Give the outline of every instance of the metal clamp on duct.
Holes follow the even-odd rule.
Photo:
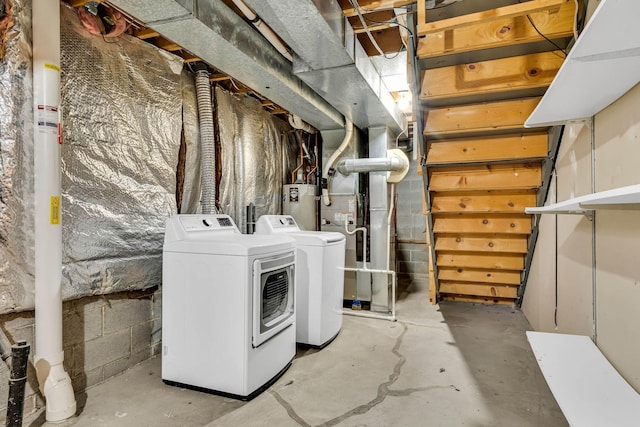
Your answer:
[[[387,152],[387,157],[377,158],[344,159],[338,162],[336,170],[344,175],[348,175],[352,173],[358,173],[382,171],[388,171],[387,179],[388,183],[398,183],[405,177],[409,169],[409,160],[405,153],[399,149],[389,149]]]

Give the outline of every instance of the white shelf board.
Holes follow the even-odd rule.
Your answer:
[[[585,336],[527,331],[527,338],[545,378],[557,402],[571,426],[588,427],[617,426],[615,427],[637,426],[640,419],[640,396],[620,375],[591,340]]]
[[[593,116],[623,95],[640,81],[640,25],[636,22],[640,12],[640,0],[602,0],[573,47],[548,90],[525,123],[525,127],[532,127],[556,125],[571,121],[587,119]]]
[[[554,214],[587,214],[596,209],[625,209],[640,209],[640,184],[613,189],[578,197],[561,202],[541,207],[537,207],[525,208],[525,213],[532,214],[543,214],[547,213]]]

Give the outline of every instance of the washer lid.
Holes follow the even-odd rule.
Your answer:
[[[170,252],[200,254],[209,254],[235,256],[261,255],[293,250],[295,247],[295,242],[291,237],[285,236],[249,235],[242,234],[224,235],[217,236],[213,232],[209,239],[187,240],[182,240],[170,242],[166,242],[163,248],[164,252]]]
[[[256,234],[267,235],[284,235],[294,237],[297,244],[311,246],[324,246],[341,243],[345,241],[345,236],[338,232],[333,232],[311,231],[300,230],[295,221],[291,215],[262,215],[258,220],[256,224]]]
[[[328,246],[343,243],[347,240],[344,235],[338,232],[307,231],[293,231],[284,235],[294,238],[298,245],[315,246]]]

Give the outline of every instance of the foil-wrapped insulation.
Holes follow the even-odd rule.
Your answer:
[[[136,38],[124,35],[115,40],[107,40],[90,34],[83,28],[72,9],[64,7],[61,14],[62,115],[65,140],[62,151],[63,298],[68,299],[86,295],[147,288],[161,283],[161,264],[165,220],[176,211],[176,171],[181,135],[182,108],[181,59]]]
[[[212,95],[211,91],[208,71],[204,70],[196,71],[196,89],[200,130],[201,160],[202,158],[201,171],[202,203],[202,212],[205,214],[218,213],[215,205],[216,195],[216,187],[215,183],[216,173],[215,142],[215,133],[213,119]]]
[[[195,82],[193,74],[183,70],[182,77],[182,94],[183,108],[182,113],[184,142],[186,147],[184,173],[184,183],[182,191],[182,200],[180,213],[193,214],[202,212],[200,200],[201,188],[201,180],[200,176],[201,164],[201,157],[199,144],[200,138],[200,133],[198,119],[198,113]]]
[[[8,27],[4,40],[5,54],[0,60],[0,313],[30,309],[34,307],[34,236],[33,143],[33,96],[31,36],[31,0],[10,0],[12,26]]]
[[[217,86],[215,91],[221,148],[222,166],[219,198],[222,211],[231,216],[241,231],[246,231],[246,206],[253,202],[255,206],[256,218],[265,214],[277,214],[281,212],[282,186],[296,164],[296,155],[298,143],[289,125],[285,122],[264,111],[260,102],[252,97],[232,94]]]

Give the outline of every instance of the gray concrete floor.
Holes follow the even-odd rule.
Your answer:
[[[413,281],[400,293],[397,322],[345,316],[343,329],[335,341],[321,351],[301,349],[289,370],[269,389],[249,403],[165,385],[161,382],[159,358],[148,360],[121,375],[89,389],[78,396],[79,416],[63,424],[69,426],[317,426],[567,426],[566,421],[545,382],[525,337],[525,331],[531,328],[520,311],[511,307],[453,303],[431,306],[427,300],[427,281]],[[43,426],[43,414],[37,414],[25,420],[25,425]]]

